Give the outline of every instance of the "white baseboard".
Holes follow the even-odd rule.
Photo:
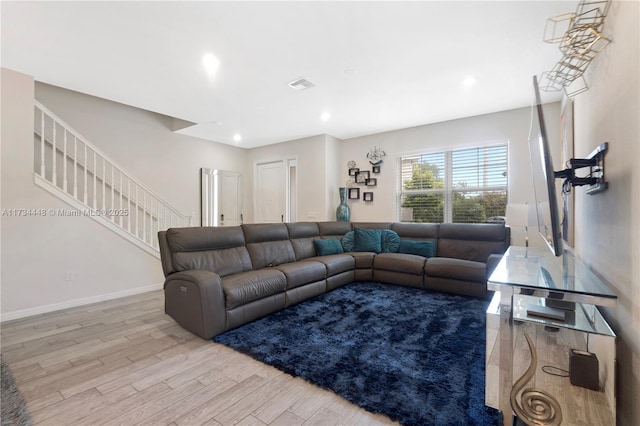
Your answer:
[[[79,299],[75,299],[59,303],[31,308],[5,313],[0,313],[0,322],[15,320],[37,315],[80,306],[89,305],[95,303],[124,297],[154,291],[163,289],[163,283],[160,283],[111,293]]]

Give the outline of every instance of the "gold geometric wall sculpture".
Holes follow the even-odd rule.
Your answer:
[[[559,48],[562,54],[561,60],[554,66],[552,70],[543,72],[541,80],[541,89],[547,91],[556,91],[563,90],[569,98],[588,90],[588,86],[583,76],[590,63],[612,40],[603,36],[602,31],[610,4],[610,0],[581,0],[574,13],[568,13],[549,18],[545,26],[544,41],[548,43],[559,43]]]

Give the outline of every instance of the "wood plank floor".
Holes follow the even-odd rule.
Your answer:
[[[387,417],[371,414],[332,393],[290,376],[219,344],[204,340],[183,329],[163,312],[163,292],[157,291],[4,323],[1,327],[2,357],[11,368],[35,425],[228,425],[232,424],[257,425],[350,425],[393,424]]]

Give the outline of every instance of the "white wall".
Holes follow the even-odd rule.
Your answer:
[[[374,192],[374,200],[371,204],[360,201],[350,201],[352,221],[394,221],[398,219],[396,194],[400,187],[399,171],[399,158],[407,154],[477,146],[485,144],[508,143],[509,168],[510,172],[508,179],[508,197],[510,203],[522,203],[526,201],[533,206],[534,198],[528,147],[528,136],[532,109],[530,107],[472,117],[344,140],[340,164],[342,177],[347,178],[347,161],[354,160],[359,168],[366,170],[372,170],[366,156],[370,149],[377,146],[384,150],[387,154],[381,166],[381,173],[377,176],[377,186],[372,188],[361,187],[361,192],[365,188]],[[554,149],[554,160],[559,169],[560,137],[559,122],[560,104],[556,102],[544,105],[544,110],[548,133]],[[513,244],[524,245],[524,229],[513,229]],[[531,245],[540,246],[544,244],[541,238],[531,238]],[[523,84],[532,85],[531,79],[523,79]]]
[[[585,156],[602,142],[609,141],[609,150],[606,155],[606,174],[610,189],[595,195],[587,195],[580,188],[576,188],[575,247],[576,255],[580,257],[608,282],[619,297],[617,308],[605,312],[620,339],[618,350],[618,416],[620,425],[640,425],[640,325],[640,132],[639,39],[640,8],[638,2],[613,1],[603,31],[614,40],[593,62],[585,75],[590,88],[587,92],[576,96],[574,106],[575,156]]]

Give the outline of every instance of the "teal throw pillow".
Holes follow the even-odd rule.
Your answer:
[[[418,255],[429,258],[435,256],[435,252],[436,246],[435,242],[431,241],[401,240],[399,246],[398,252],[401,253]]]
[[[355,228],[354,233],[354,246],[353,251],[358,252],[372,252],[379,253],[382,251],[381,242],[381,230],[377,229],[369,229]]]
[[[352,252],[354,247],[354,231],[349,231],[343,236],[342,241],[342,245],[344,252]]]
[[[398,252],[401,240],[399,236],[395,231],[385,229],[381,231],[381,253],[396,253]]]
[[[314,243],[316,250],[317,256],[322,256],[343,253],[344,251],[340,240],[336,239],[315,239]]]

